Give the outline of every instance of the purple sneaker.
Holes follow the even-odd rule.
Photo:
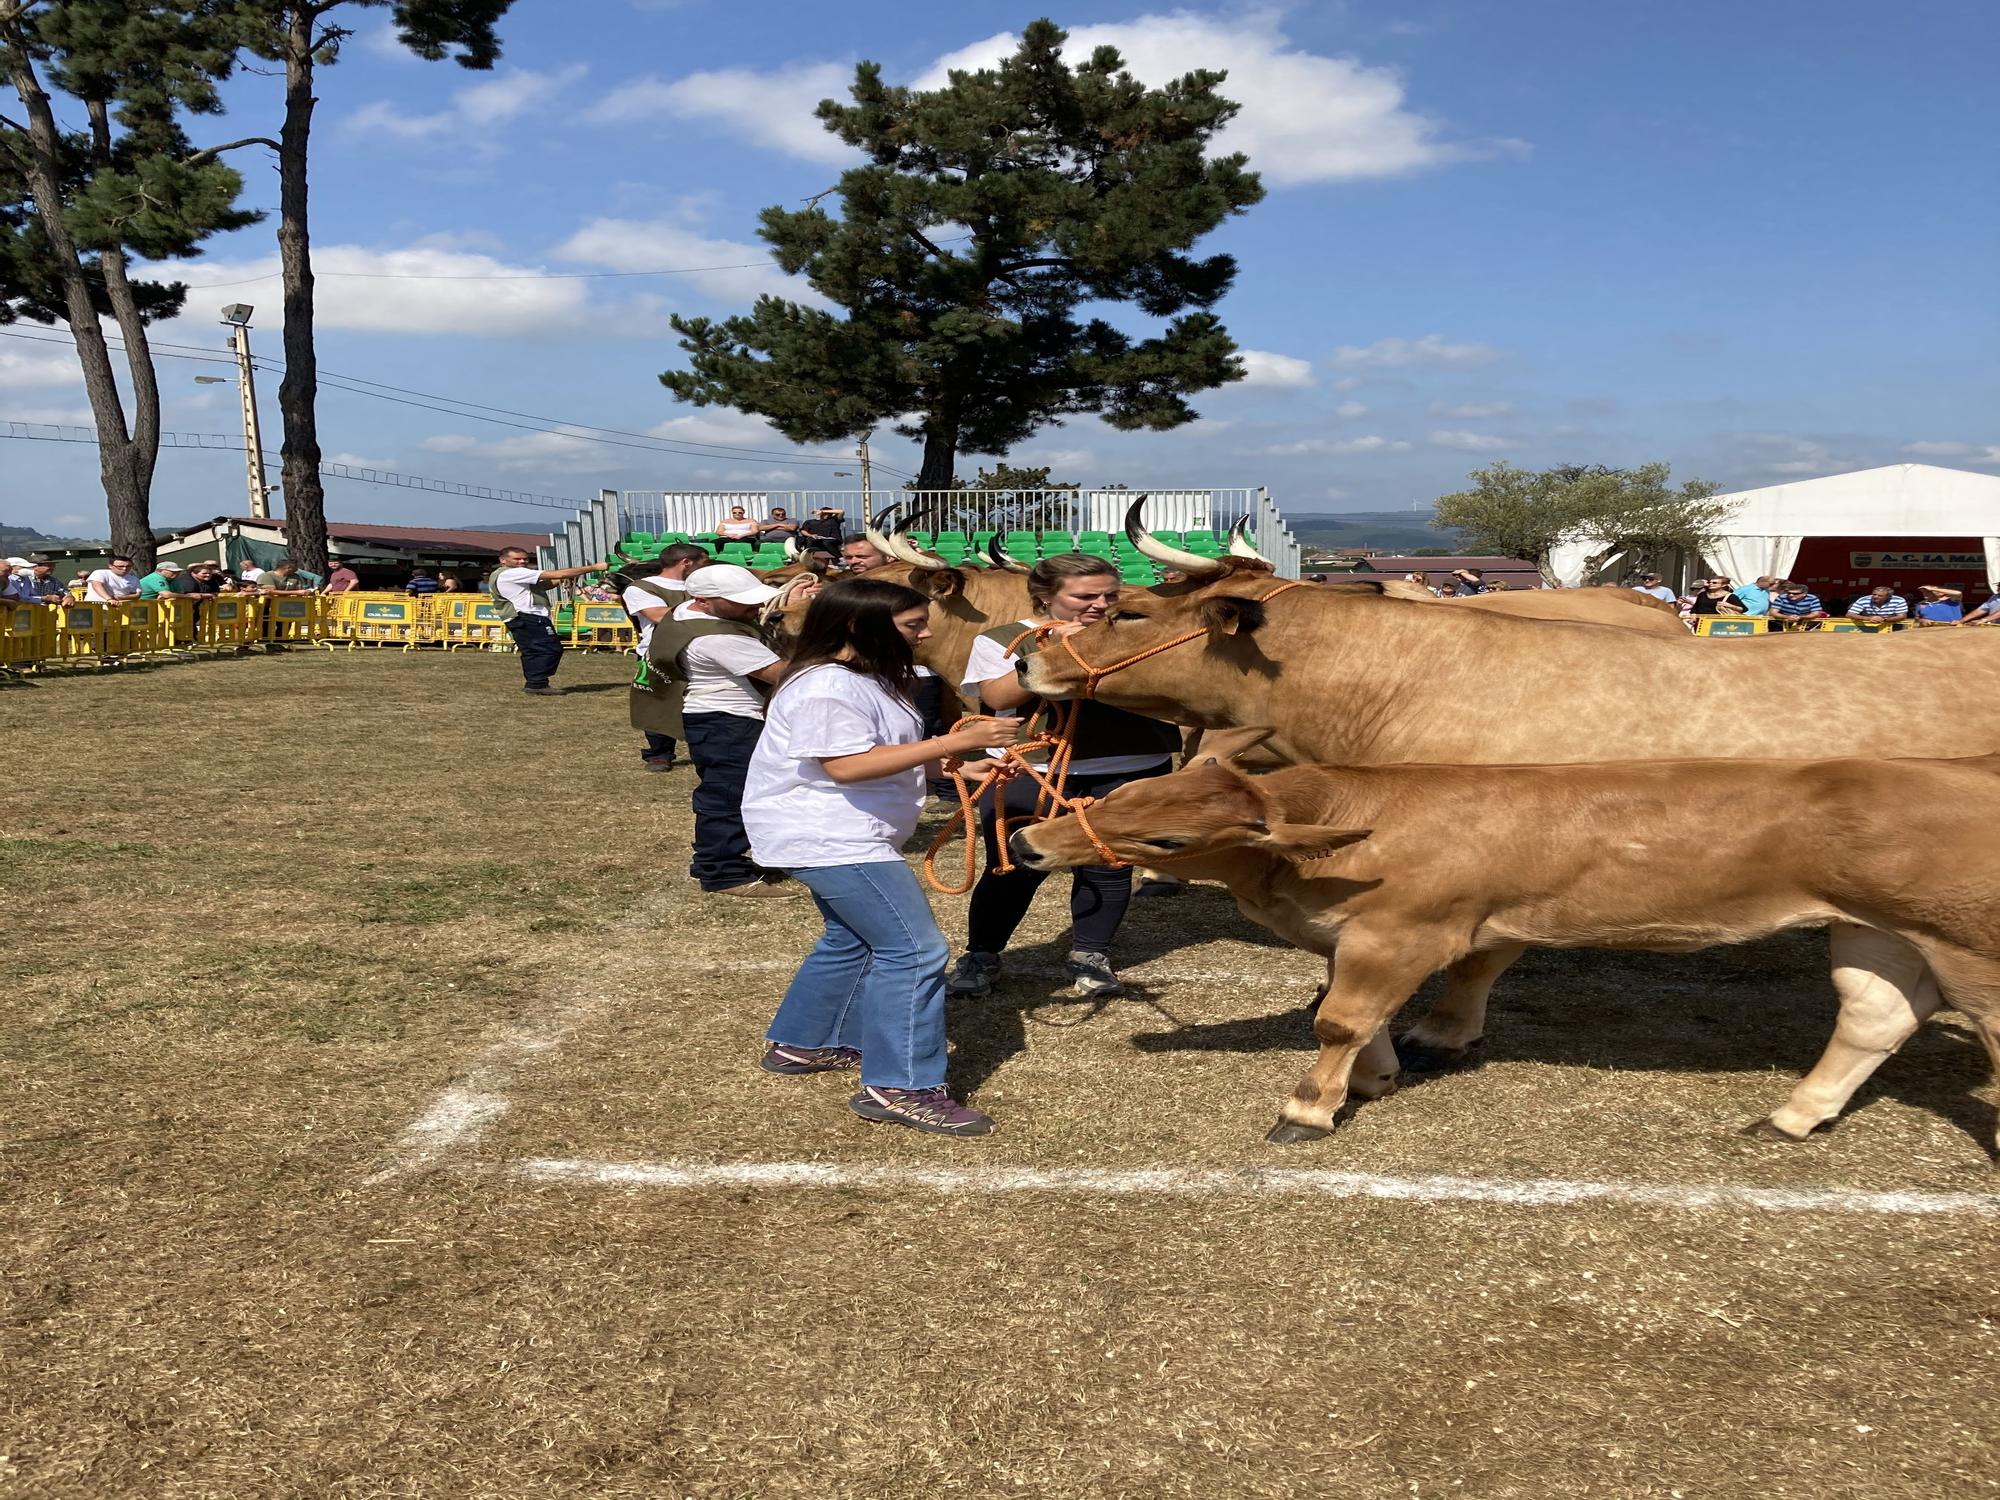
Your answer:
[[[944,1086],[915,1090],[884,1088],[869,1086],[854,1094],[849,1102],[852,1111],[873,1123],[897,1123],[923,1132],[956,1136],[981,1136],[992,1132],[995,1127],[990,1117],[953,1100]]]
[[[821,1048],[807,1048],[771,1043],[759,1061],[759,1067],[766,1072],[789,1076],[835,1071],[852,1071],[858,1069],[862,1055],[857,1049],[841,1046]]]

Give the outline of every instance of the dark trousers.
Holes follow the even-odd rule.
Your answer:
[[[949,732],[952,726],[963,713],[963,704],[956,692],[948,689],[942,678],[932,675],[918,678],[911,700],[921,717],[924,734],[928,737],[939,737]]]
[[[507,628],[520,653],[525,685],[531,688],[547,687],[559,666],[564,648],[551,620],[543,615],[518,614],[507,623]]]
[[[986,844],[987,868],[971,894],[968,922],[968,950],[995,954],[1003,952],[1048,873],[1018,868],[1006,874],[997,870],[996,812],[989,802],[982,808],[982,830]],[[1071,872],[1072,950],[1106,954],[1131,902],[1132,878],[1130,867],[1084,866]],[[1070,775],[1065,790],[1067,795],[1100,797],[1129,782],[1165,773],[1171,764],[1163,759],[1157,768],[1100,775]],[[1031,779],[1022,775],[1001,788],[1011,825],[1017,827],[1032,817],[1040,787]]]
[[[673,737],[649,731],[644,731],[645,746],[640,755],[644,762],[669,761],[674,760],[676,749],[676,742]]]
[[[741,805],[748,766],[764,724],[760,721],[723,713],[690,713],[683,716],[684,737],[698,780],[691,799],[694,818],[693,852],[690,873],[703,890],[714,891],[752,883],[764,874],[749,856],[749,839],[742,820]]]

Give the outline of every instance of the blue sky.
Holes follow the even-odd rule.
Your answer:
[[[1143,78],[1220,65],[1246,110],[1223,139],[1265,174],[1267,200],[1205,242],[1239,257],[1239,283],[1221,309],[1253,377],[1202,400],[1203,420],[1171,434],[1118,435],[1089,418],[1048,430],[1010,456],[1089,484],[1266,484],[1294,512],[1422,507],[1483,462],[1667,462],[1733,488],[1906,460],[1999,471],[2000,187],[1990,63],[2000,45],[2000,10],[1982,3],[1767,0],[1646,6],[1492,2],[1187,7],[1081,4],[1051,14],[1084,44],[1112,39]],[[848,488],[844,454],[794,448],[754,418],[676,405],[654,377],[681,359],[665,317],[676,310],[723,315],[784,284],[755,242],[755,212],[832,186],[843,157],[810,112],[866,56],[905,82],[997,53],[1034,7],[738,4],[709,0],[518,0],[497,71],[483,75],[402,55],[373,10],[319,89],[314,214],[325,371],[527,414],[531,428],[572,422],[757,453],[652,453],[323,389],[320,426],[327,456],[417,475],[584,498],[599,488]],[[192,311],[157,337],[210,349],[221,302],[254,303],[259,353],[279,352],[274,221],[224,238],[184,270]],[[13,440],[1,447],[0,519],[50,530],[103,531],[93,448]],[[72,357],[60,348],[0,338],[0,418],[86,423]],[[155,521],[172,525],[242,508],[241,467],[226,453],[163,452],[155,492]],[[537,518],[524,508],[330,481],[333,517],[437,525]],[[162,360],[169,430],[235,432],[234,393],[192,381],[217,366]],[[202,140],[273,130],[279,81],[245,75]],[[873,445],[886,483],[917,466],[912,446],[884,430]],[[276,174],[254,153],[238,153],[253,205],[276,207]],[[536,280],[535,274],[663,271],[696,274]],[[275,377],[263,392],[269,447],[276,448]]]

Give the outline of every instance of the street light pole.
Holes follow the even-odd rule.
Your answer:
[[[864,527],[872,524],[872,496],[869,442],[872,433],[861,435],[858,445],[858,452],[862,497],[862,519]]]
[[[247,485],[251,517],[270,517],[270,492],[265,476],[249,337],[249,320],[254,308],[244,304],[231,304],[222,309],[223,324],[231,329],[231,346],[237,358],[239,391],[243,416]]]

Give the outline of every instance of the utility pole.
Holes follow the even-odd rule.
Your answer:
[[[865,433],[859,438],[858,451],[862,497],[862,521],[864,526],[872,524],[872,493],[869,442],[872,433]]]
[[[222,309],[223,324],[231,329],[231,346],[237,358],[239,391],[243,417],[248,496],[251,516],[262,519],[270,516],[269,488],[266,482],[254,382],[254,371],[249,342],[249,320],[254,308],[245,304],[231,304]]]

